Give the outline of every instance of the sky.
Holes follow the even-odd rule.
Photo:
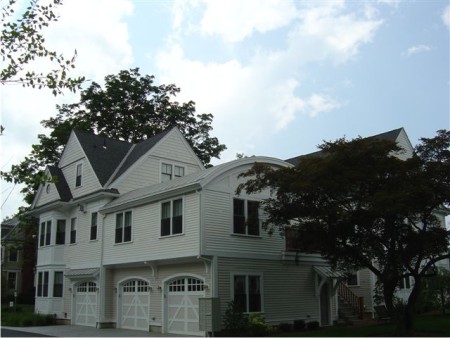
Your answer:
[[[270,156],[285,159],[315,151],[324,140],[370,136],[404,126],[413,146],[423,137],[433,137],[438,129],[450,129],[450,0],[406,1],[397,0],[359,1],[217,0],[213,1],[89,0],[65,0],[58,10],[59,20],[43,31],[47,46],[69,57],[77,50],[76,67],[71,75],[83,75],[88,79],[85,88],[93,81],[102,84],[105,76],[138,66],[142,74],[154,75],[156,84],[175,84],[182,89],[176,98],[178,102],[195,101],[197,113],[211,113],[214,117],[212,134],[229,148],[212,164],[219,164],[236,158],[236,154]],[[0,90],[1,125],[6,128],[0,138],[0,170],[7,171],[29,154],[38,134],[49,134],[39,122],[57,115],[56,104],[79,102],[79,94],[65,93],[56,97],[48,90],[23,88],[19,85],[1,85]],[[19,186],[1,181],[1,218],[12,216],[23,203]],[[36,70],[45,65],[35,63]]]

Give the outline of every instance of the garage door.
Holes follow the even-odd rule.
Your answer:
[[[205,333],[199,331],[198,298],[204,297],[204,284],[202,280],[191,277],[183,277],[170,282],[168,286],[167,297],[167,332],[171,333],[191,335],[202,335]]]
[[[77,286],[75,300],[75,325],[96,326],[97,301],[96,282],[83,282]]]
[[[130,280],[122,285],[121,304],[121,327],[124,328],[142,330],[149,331],[149,306],[150,302],[149,289],[149,283],[141,280]]]

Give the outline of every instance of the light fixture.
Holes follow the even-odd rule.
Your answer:
[[[160,292],[162,289],[161,285],[158,285],[157,288]]]

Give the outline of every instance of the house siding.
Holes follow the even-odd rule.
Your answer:
[[[358,297],[363,297],[363,300],[366,312],[370,312],[373,311],[373,290],[374,286],[373,281],[373,273],[368,269],[363,269],[358,271],[358,277],[359,285],[349,286],[350,290]]]
[[[262,274],[263,304],[263,312],[267,323],[272,324],[277,324],[283,322],[291,322],[296,319],[302,319],[307,322],[312,321],[320,321],[320,314],[319,297],[315,297],[315,278],[312,266],[271,260],[264,260],[231,258],[219,257],[218,262],[218,276],[219,296],[221,300],[221,309],[222,319],[228,305],[228,302],[232,300],[232,292],[231,277],[233,273],[249,273]],[[332,309],[332,320],[336,320],[336,307],[334,305]],[[333,297],[332,305],[335,304],[335,296]]]
[[[108,214],[104,220],[105,224],[104,263],[106,264],[138,262],[149,261],[156,259],[166,259],[187,256],[195,256],[199,254],[199,203],[200,199],[198,193],[192,193],[183,196],[183,234],[164,237],[160,237],[160,223],[161,203],[157,202],[132,209],[132,242],[115,244],[115,213]]]

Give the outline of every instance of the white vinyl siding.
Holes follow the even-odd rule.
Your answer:
[[[363,297],[364,304],[366,311],[371,311],[373,308],[373,302],[372,298],[373,294],[373,289],[375,285],[373,285],[372,278],[373,278],[372,273],[369,269],[362,269],[357,272],[358,280],[358,285],[348,285],[352,292],[359,297]]]
[[[104,260],[106,264],[133,262],[137,261],[141,262],[147,258],[152,259],[158,259],[173,258],[187,256],[197,256],[199,249],[199,225],[200,221],[199,216],[199,202],[200,198],[198,193],[192,193],[183,196],[183,236],[171,236],[161,237],[161,203],[157,202],[146,205],[133,208],[133,242],[128,245],[115,245],[115,213],[107,214],[105,220],[105,233]]]

